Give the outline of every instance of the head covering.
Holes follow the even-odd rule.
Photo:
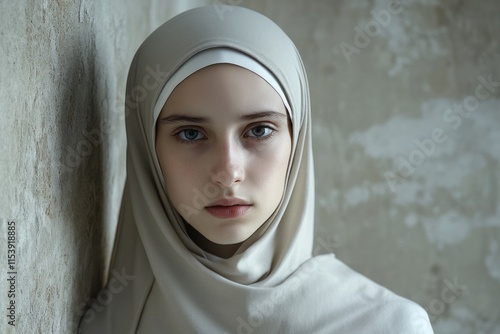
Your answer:
[[[360,288],[369,286],[376,293],[386,290],[351,270],[331,255],[312,258],[314,187],[309,91],[303,63],[293,43],[277,25],[262,15],[248,9],[231,6],[221,17],[220,6],[206,6],[193,9],[174,17],[151,34],[140,47],[131,64],[127,84],[126,128],[127,132],[127,175],[108,284],[104,290],[106,304],[90,308],[82,320],[81,331],[85,333],[327,333],[357,325],[360,316],[375,311],[379,306],[396,297],[389,293],[382,302],[371,302],[355,315],[353,310],[364,298],[358,294]],[[234,256],[224,259],[211,257],[193,242],[185,232],[183,220],[168,200],[155,150],[154,129],[159,111],[175,86],[197,69],[219,62],[227,62],[250,69],[265,79],[280,94],[292,121],[292,147],[283,198],[272,216],[248,239],[244,241]],[[383,311],[376,316],[392,321],[391,327],[399,321],[393,312]],[[346,302],[338,302],[344,296],[350,296]]]
[[[290,117],[294,116],[290,112],[290,106],[281,86],[272,73],[259,63],[247,55],[236,50],[228,48],[212,48],[203,51],[193,56],[176,71],[166,83],[161,92],[156,102],[154,110],[154,119],[157,119],[168,98],[176,86],[193,73],[201,69],[214,64],[233,64],[247,69],[262,77],[278,94],[281,98],[285,106]]]

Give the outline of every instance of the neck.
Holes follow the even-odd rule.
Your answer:
[[[205,251],[210,253],[221,258],[227,259],[233,256],[241,245],[241,243],[225,245],[215,243],[206,238],[189,224],[185,223],[186,230],[190,238],[201,248]]]

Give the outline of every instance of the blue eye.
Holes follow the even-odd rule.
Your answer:
[[[181,131],[176,135],[183,141],[188,141],[188,142],[192,141],[196,141],[204,138],[203,134],[199,131],[194,129],[186,129]]]
[[[274,131],[274,129],[273,129],[268,126],[261,125],[259,126],[254,127],[248,131],[249,137],[264,138],[270,136]]]

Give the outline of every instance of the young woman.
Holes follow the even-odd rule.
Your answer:
[[[82,333],[415,333],[433,333],[427,315],[417,304],[398,296],[350,269],[332,255],[312,256],[314,217],[314,186],[309,91],[304,67],[295,46],[279,27],[262,15],[240,7],[231,7],[221,16],[219,7],[208,6],[190,10],[170,20],[150,35],[138,50],[130,68],[127,86],[127,176],[107,291],[112,300],[104,308],[90,309],[80,322]]]

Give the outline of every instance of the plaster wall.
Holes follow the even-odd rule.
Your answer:
[[[0,1],[0,110],[1,114],[0,137],[1,184],[0,201],[1,235],[0,303],[1,307],[0,333],[73,333],[90,297],[101,287],[113,240],[125,172],[124,92],[128,67],[137,48],[149,33],[170,17],[198,3],[189,1],[90,1],[38,1],[32,0],[6,1]],[[16,227],[15,298],[6,296],[10,287],[7,263],[8,225],[13,220]],[[15,302],[15,327],[8,324],[7,308],[11,301]]]
[[[256,9],[276,21],[297,44],[308,72],[312,96],[314,141],[317,187],[315,253],[332,252],[361,273],[426,307],[437,333],[500,333],[500,83],[499,2],[492,0],[477,2],[426,0],[401,1],[399,8],[384,0],[328,1],[242,1],[117,1],[47,1],[0,1],[0,179],[1,259],[7,258],[9,222],[15,221],[16,235],[15,287],[16,327],[10,326],[2,310],[0,333],[73,333],[86,301],[102,284],[113,239],[124,176],[125,144],[123,105],[126,74],[134,52],[145,37],[168,18],[194,5],[227,3]],[[0,264],[0,307],[5,311],[10,303],[7,260]]]
[[[500,6],[498,1],[452,1],[422,0],[389,2],[384,0],[364,1],[295,1],[246,2],[241,4],[265,13],[283,27],[297,44],[308,72],[312,95],[316,182],[317,227],[315,244],[318,252],[333,252],[352,267],[385,286],[421,304],[428,311],[436,333],[500,333],[500,42],[498,38]]]

